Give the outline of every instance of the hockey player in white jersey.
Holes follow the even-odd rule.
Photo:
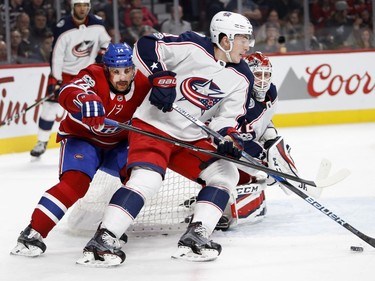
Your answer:
[[[246,114],[246,103],[253,85],[253,75],[242,58],[254,44],[252,26],[248,19],[240,14],[224,11],[214,15],[210,25],[211,38],[192,32],[185,32],[178,36],[159,33],[142,37],[135,45],[133,58],[137,68],[148,76],[153,87],[149,94],[133,116],[132,125],[143,130],[185,141],[206,149],[216,150],[223,154],[238,158],[241,156],[242,142],[239,133],[235,128],[239,119]],[[201,184],[202,188],[198,194],[193,217],[187,229],[178,242],[178,249],[171,257],[178,259],[201,261],[214,260],[221,252],[221,245],[210,240],[210,236],[221,216],[231,193],[239,179],[237,167],[231,162],[214,158],[137,133],[129,132],[128,173],[129,177],[113,196],[105,211],[103,220],[94,236],[87,244],[83,251],[83,256],[76,262],[83,265],[100,266],[111,266],[123,263],[126,258],[119,239],[136,217],[146,201],[154,195],[160,188],[167,168]],[[191,115],[203,122],[210,120],[209,127],[225,136],[223,141],[213,146],[210,138],[197,126],[172,109],[173,103],[185,109]]]
[[[68,83],[82,69],[95,62],[96,57],[106,49],[111,39],[106,31],[102,20],[89,13],[91,7],[90,0],[71,0],[71,15],[66,16],[59,20],[54,29],[54,39],[52,48],[51,65],[51,72],[48,80],[47,91],[47,95],[54,93],[57,95],[58,91],[62,84]],[[38,121],[38,141],[30,153],[33,157],[38,157],[44,153],[58,112],[63,112],[55,97],[43,103],[41,114]]]
[[[248,65],[254,76],[254,86],[248,103],[247,112],[244,120],[240,120],[240,126],[239,130],[244,141],[244,150],[250,155],[259,160],[261,164],[266,165],[270,168],[292,175],[299,176],[293,160],[290,155],[290,147],[286,145],[273,124],[272,119],[276,111],[278,100],[278,95],[276,87],[272,82],[272,65],[268,57],[260,52],[244,55],[244,60]],[[268,185],[272,185],[276,182],[268,177],[265,173],[243,166],[239,166],[240,170],[240,177],[239,184],[236,188],[236,193],[233,197],[232,202],[227,207],[216,228],[226,230],[231,226],[236,224],[257,222],[264,218],[266,213],[266,204],[265,189]]]

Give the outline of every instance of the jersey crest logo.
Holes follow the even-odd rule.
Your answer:
[[[91,53],[94,45],[94,41],[84,41],[74,46],[72,50],[72,54],[77,57],[79,58],[83,57],[90,56]]]
[[[214,106],[223,99],[222,95],[225,94],[221,90],[212,80],[208,80],[204,78],[195,77],[191,77],[184,80],[181,84],[180,89],[183,96],[180,100],[187,100],[192,103],[198,107],[203,111],[208,110]]]
[[[255,102],[253,98],[250,98],[250,103],[249,101],[248,109],[251,109],[255,107]]]

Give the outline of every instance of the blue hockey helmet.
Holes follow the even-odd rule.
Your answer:
[[[124,68],[134,66],[132,59],[132,49],[128,44],[124,43],[118,43],[114,44],[110,42],[102,58],[104,65],[108,67]]]

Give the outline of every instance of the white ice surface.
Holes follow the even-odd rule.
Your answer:
[[[19,232],[25,228],[29,222],[31,213],[43,192],[57,183],[58,149],[48,150],[39,161],[31,161],[28,152],[0,156],[0,244],[0,281],[50,280],[57,281],[85,280],[132,281],[168,281],[237,280],[270,281],[282,280],[289,281],[354,281],[375,281],[375,249],[328,217],[324,215],[294,194],[287,196],[278,188],[267,189],[268,213],[264,221],[254,225],[241,225],[227,232],[215,232],[211,238],[223,246],[223,252],[216,261],[203,263],[185,262],[171,259],[170,255],[174,252],[180,234],[141,238],[131,237],[125,248],[127,259],[123,265],[112,269],[84,268],[75,264],[90,236],[72,236],[65,231],[66,227],[64,220],[52,231],[45,241],[47,245],[47,252],[38,258],[29,258],[12,256],[8,253],[15,245]],[[292,154],[298,166],[302,177],[313,180],[321,159],[325,157],[333,162],[333,172],[346,167],[352,172],[348,178],[334,186],[326,188],[318,201],[357,229],[370,236],[375,238],[375,123],[358,124],[296,128],[280,128],[279,132],[292,147]],[[357,253],[349,251],[351,245],[362,246],[365,252]]]

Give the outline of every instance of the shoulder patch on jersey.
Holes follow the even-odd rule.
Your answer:
[[[99,20],[103,20],[103,18],[95,14],[93,15]]]
[[[86,74],[86,76],[85,74],[82,78],[82,80],[86,83],[91,87],[94,87],[95,85],[95,80],[90,77],[90,76]]]
[[[60,28],[64,26],[65,24],[65,19],[61,19],[56,25],[59,29]]]
[[[165,36],[161,33],[153,33],[154,37],[158,39],[161,39]]]
[[[248,104],[248,109],[254,108],[255,104],[255,102],[253,98],[250,98],[249,105]]]

